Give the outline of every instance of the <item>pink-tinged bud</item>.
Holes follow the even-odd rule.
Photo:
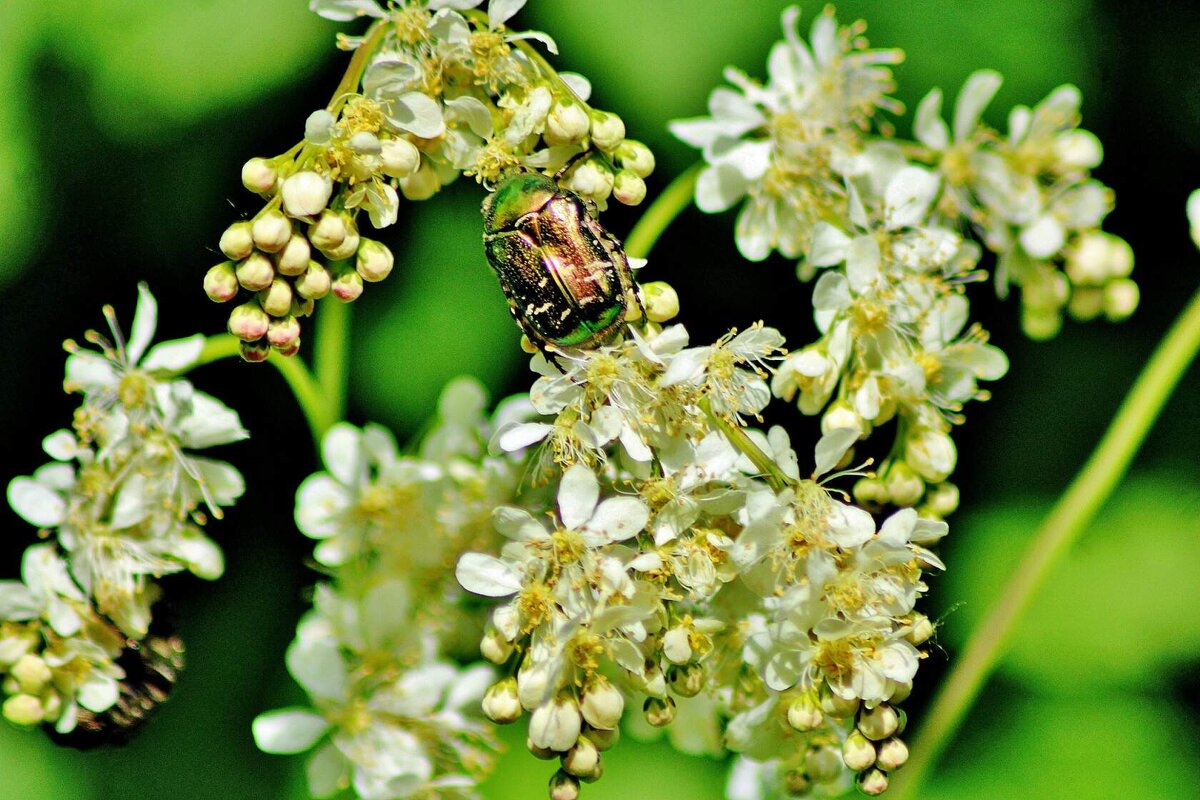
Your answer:
[[[326,296],[330,291],[333,277],[325,266],[315,261],[311,261],[304,274],[295,279],[294,286],[296,293],[306,300],[315,300]]]
[[[281,317],[287,315],[291,309],[293,297],[292,285],[284,278],[275,278],[268,287],[258,293],[258,300],[263,309],[270,315],[274,317]]]
[[[234,263],[227,261],[210,268],[204,279],[204,289],[208,297],[215,302],[221,303],[230,301],[237,296],[240,286],[236,274]]]
[[[301,343],[299,338],[297,338],[287,345],[280,347],[273,347],[276,353],[284,357],[291,357],[296,355],[300,351]]]
[[[382,171],[388,176],[398,178],[407,178],[417,171],[420,165],[420,152],[409,140],[402,138],[382,140],[380,156]]]
[[[646,145],[638,141],[626,139],[618,146],[614,155],[621,168],[629,170],[639,177],[644,178],[649,176],[655,168],[655,159],[652,152]]]
[[[222,234],[219,244],[221,250],[230,260],[239,261],[250,255],[254,247],[254,242],[252,232],[252,224],[248,221],[240,221],[230,225]]]
[[[886,774],[880,769],[870,769],[858,776],[857,781],[857,786],[862,793],[869,796],[878,796],[883,794],[887,789],[889,785],[889,780]]]
[[[299,233],[293,233],[284,247],[278,252],[275,262],[276,269],[280,274],[293,277],[304,273],[311,258],[311,248],[307,238]]]
[[[551,107],[546,119],[543,135],[545,142],[550,146],[575,144],[581,141],[589,132],[590,122],[587,112],[583,105],[571,99],[565,99],[557,102]]]
[[[288,347],[298,340],[301,332],[301,326],[295,316],[288,315],[276,319],[272,319],[268,327],[267,340],[272,347],[281,348]]]
[[[612,195],[617,201],[623,204],[632,206],[640,204],[645,198],[647,189],[644,181],[630,170],[622,169],[615,175]]]
[[[351,302],[357,299],[363,293],[363,279],[354,269],[345,268],[338,271],[332,280],[331,292],[334,297],[343,302]]]
[[[335,246],[322,249],[322,253],[331,261],[337,261],[351,259],[356,253],[361,241],[356,224],[351,216],[345,212],[341,213],[346,232],[342,242]]]
[[[292,234],[292,225],[290,220],[280,211],[275,208],[264,213],[252,222],[252,235],[257,248],[269,253],[275,253],[282,249],[288,242]]]
[[[308,238],[314,247],[323,252],[341,245],[348,233],[346,218],[336,212],[326,209],[308,229]]]
[[[240,355],[243,360],[253,363],[260,363],[266,360],[271,352],[271,348],[268,342],[264,338],[256,341],[244,341],[240,342]]]
[[[263,338],[268,331],[270,320],[269,316],[256,301],[251,301],[235,307],[228,318],[228,332],[244,341],[253,341]]]
[[[332,180],[326,175],[321,175],[312,171],[303,171],[290,176],[284,180],[281,189],[283,208],[288,215],[294,217],[309,217],[318,214],[326,208],[332,193]]]
[[[274,190],[278,175],[274,166],[267,159],[256,157],[248,160],[243,166],[241,172],[242,184],[250,191],[261,194],[265,194]]]
[[[877,762],[878,766],[885,770],[891,771],[899,768],[907,762],[909,755],[908,747],[901,739],[894,737],[879,743]]]
[[[621,692],[601,675],[582,692],[581,711],[588,724],[594,728],[606,730],[616,728],[620,721],[624,708],[624,698]]]
[[[240,285],[248,291],[259,291],[268,287],[275,278],[275,270],[270,260],[265,254],[255,251],[236,267],[236,276]]]
[[[624,140],[626,131],[624,123],[620,117],[612,113],[601,111],[592,111],[591,116],[591,133],[593,145],[599,149],[606,152],[613,150]]]
[[[498,724],[508,724],[518,719],[522,713],[522,708],[518,695],[516,677],[507,677],[492,685],[486,692],[482,702],[482,710],[489,719]]]
[[[379,282],[388,276],[392,270],[394,263],[394,257],[389,248],[377,241],[362,238],[356,257],[356,270],[363,280],[370,282]]]
[[[577,800],[580,795],[580,785],[578,779],[563,770],[559,770],[551,777],[548,790],[550,800]]]
[[[405,198],[411,201],[418,201],[425,200],[433,196],[441,187],[441,182],[430,163],[425,160],[418,169],[411,175],[399,181],[401,192]]]
[[[844,740],[842,750],[843,760],[847,767],[853,771],[858,772],[870,768],[876,761],[876,749],[874,744],[870,741],[859,731],[855,730]]]

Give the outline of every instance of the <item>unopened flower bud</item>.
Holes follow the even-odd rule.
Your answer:
[[[280,355],[286,357],[292,357],[299,353],[301,343],[299,337],[298,337],[288,344],[283,346],[272,346],[273,350]]]
[[[221,251],[231,260],[238,261],[250,255],[254,247],[254,241],[252,231],[252,224],[248,221],[240,221],[232,224],[222,233],[219,244]]]
[[[60,716],[62,709],[62,701],[60,696],[52,687],[42,693],[39,698],[43,708],[43,718],[48,721],[55,720]]]
[[[16,679],[22,692],[33,694],[39,694],[52,679],[52,672],[44,659],[34,654],[25,654],[12,667],[10,671],[11,676]]]
[[[673,697],[666,698],[648,697],[643,706],[643,712],[646,720],[651,726],[660,727],[668,725],[674,720],[676,712],[676,705]]]
[[[355,270],[348,268],[342,268],[334,275],[331,287],[331,293],[338,300],[344,302],[351,302],[357,299],[363,292],[363,279]]]
[[[526,744],[526,749],[536,758],[540,760],[549,760],[559,758],[560,754],[548,748],[536,746],[527,735]]]
[[[880,741],[895,734],[899,726],[899,714],[890,704],[882,703],[873,708],[863,708],[860,712],[857,723],[857,727],[869,740]]]
[[[401,192],[405,198],[411,201],[419,201],[429,199],[441,188],[441,182],[431,164],[427,161],[423,161],[417,170],[405,178],[401,178],[399,182]]]
[[[292,315],[298,317],[306,317],[312,314],[315,308],[315,301],[311,299],[303,299],[296,295],[293,300],[293,306],[291,312]]]
[[[389,275],[394,265],[394,257],[390,249],[378,241],[363,238],[357,251],[355,268],[364,281],[373,282],[381,281]]]
[[[1107,319],[1114,322],[1123,320],[1130,316],[1138,305],[1140,297],[1139,288],[1134,281],[1127,279],[1119,279],[1111,282],[1104,288],[1104,312]]]
[[[626,131],[624,123],[618,115],[608,112],[593,110],[591,114],[591,136],[593,145],[599,149],[606,152],[613,150],[624,140]]]
[[[704,669],[700,664],[692,663],[684,665],[671,667],[667,676],[671,689],[676,695],[684,697],[694,697],[704,688],[705,673]]]
[[[810,693],[806,693],[797,697],[788,707],[787,716],[788,724],[797,731],[805,732],[813,730],[820,726],[825,718],[814,695]]]
[[[575,745],[562,756],[561,766],[566,772],[581,778],[591,775],[599,765],[600,759],[600,753],[594,743],[584,736],[580,736],[577,740]]]
[[[287,348],[299,339],[301,328],[299,321],[295,316],[289,314],[271,320],[266,337],[270,345],[276,348]]]
[[[860,435],[865,431],[865,425],[862,418],[853,407],[851,403],[843,398],[831,402],[822,416],[820,425],[822,433],[827,435],[834,430],[844,428],[852,429],[858,431]]]
[[[1083,322],[1092,320],[1100,314],[1104,308],[1105,292],[1098,287],[1088,286],[1077,286],[1072,292],[1068,307],[1068,311],[1073,319]]]
[[[875,745],[870,741],[859,731],[855,730],[847,737],[843,743],[842,751],[843,761],[850,770],[857,772],[870,768],[876,761],[876,752]]]
[[[576,144],[588,134],[591,122],[583,105],[573,99],[566,98],[554,103],[547,116],[542,137],[549,146]]]
[[[640,684],[639,688],[647,694],[656,697],[664,697],[666,694],[666,685],[665,676],[661,668],[656,664],[648,664],[638,682]]]
[[[503,635],[494,626],[489,626],[480,642],[480,651],[482,656],[491,663],[499,665],[505,663],[513,652],[513,645],[504,639]]]
[[[858,776],[856,783],[861,792],[869,796],[877,796],[882,794],[887,790],[889,783],[887,775],[881,769],[870,769]]]
[[[914,645],[918,646],[929,640],[933,634],[935,628],[928,616],[919,613],[915,613],[911,624],[910,629],[905,638]]]
[[[307,237],[300,233],[294,232],[285,245],[276,255],[275,266],[278,273],[287,276],[297,276],[303,274],[307,267],[312,255],[311,248]]]
[[[274,190],[278,176],[275,167],[266,159],[259,157],[254,157],[245,162],[241,171],[241,179],[244,186],[250,191],[260,194],[264,194]]]
[[[340,246],[348,235],[347,218],[336,212],[327,209],[321,213],[317,220],[309,225],[307,237],[312,245],[323,252]]]
[[[642,301],[648,319],[654,322],[666,322],[678,315],[680,309],[678,294],[670,284],[662,281],[654,281],[640,285]]]
[[[402,138],[382,140],[380,154],[382,170],[388,176],[401,179],[406,178],[416,172],[420,165],[420,152],[409,140]]]
[[[305,127],[305,139],[309,142],[322,145],[330,142],[333,136],[336,120],[332,112],[323,108],[313,112],[306,118]]]
[[[590,739],[601,752],[609,750],[619,742],[620,736],[619,728],[614,725],[613,729],[608,730],[593,728],[588,728],[583,735]]]
[[[332,182],[328,175],[322,175],[310,170],[305,170],[292,175],[285,179],[281,188],[281,192],[284,211],[291,217],[307,217],[316,215],[326,208],[332,193]]]
[[[580,794],[580,785],[578,779],[563,770],[558,770],[551,778],[549,784],[549,800],[577,800]]]
[[[215,302],[221,303],[230,301],[237,296],[240,286],[236,274],[234,262],[227,261],[214,266],[206,273],[203,284],[204,290],[209,298]]]
[[[897,704],[904,702],[911,695],[912,689],[912,682],[906,683],[897,683],[893,690],[889,699],[892,703]],[[904,722],[906,718],[903,710],[899,710],[901,721],[901,727],[898,732],[903,732]]]
[[[841,754],[835,746],[826,744],[809,747],[805,755],[805,769],[813,781],[820,783],[832,782],[841,776],[844,768]]]
[[[940,518],[948,516],[956,511],[959,504],[960,494],[957,486],[949,482],[943,482],[927,488],[925,496],[925,506],[934,514]]]
[[[1086,285],[1101,286],[1112,277],[1125,277],[1131,272],[1133,264],[1133,254],[1129,244],[1119,237],[1098,230],[1084,233],[1066,250],[1067,259],[1064,269],[1073,285]]]
[[[650,175],[655,167],[655,159],[651,150],[642,142],[626,139],[618,146],[614,155],[616,160],[623,169],[629,170],[639,177],[644,178]]]
[[[1044,341],[1052,338],[1060,331],[1062,324],[1062,319],[1057,310],[1043,310],[1029,306],[1022,308],[1021,327],[1026,336],[1036,341]]]
[[[905,507],[910,507],[919,502],[925,490],[925,483],[905,461],[899,460],[893,462],[886,474],[885,485],[893,503],[898,506]]]
[[[376,156],[381,154],[382,148],[379,138],[373,133],[369,131],[363,130],[354,134],[350,139],[348,143],[349,148],[359,155],[370,156]]]
[[[800,797],[809,794],[812,788],[812,782],[809,778],[803,771],[796,769],[791,769],[784,776],[784,785],[788,793],[793,796]]]
[[[507,677],[493,684],[486,692],[482,702],[482,710],[489,719],[498,724],[508,724],[518,719],[522,713],[522,707],[518,697],[517,684],[515,677]]]
[[[567,694],[563,694],[548,702],[544,703],[534,710],[529,721],[529,737],[535,746],[548,748],[557,752],[565,752],[574,746],[581,732],[582,720],[577,703],[573,697]]]
[[[327,295],[331,288],[332,276],[325,266],[315,261],[310,261],[308,267],[304,273],[295,280],[294,287],[297,294],[306,299],[319,299]]]
[[[956,465],[957,455],[956,448],[953,441],[948,434],[934,429],[917,427],[909,433],[906,441],[905,459],[914,470],[928,482],[935,483],[946,480],[953,471]]]
[[[1053,148],[1060,167],[1066,171],[1090,170],[1099,165],[1103,157],[1103,150],[1100,140],[1091,132],[1080,129],[1061,132],[1054,140]]]
[[[252,300],[233,309],[228,320],[228,332],[244,341],[253,341],[263,338],[267,333],[270,321],[269,315],[264,311],[256,300]]]
[[[284,278],[275,278],[268,287],[258,293],[259,305],[270,315],[274,317],[281,317],[287,315],[291,308],[293,297],[292,285]]]
[[[861,701],[857,698],[844,698],[827,691],[820,696],[820,706],[823,713],[836,719],[842,719],[852,716],[858,709]]]
[[[44,710],[39,699],[31,694],[20,693],[11,696],[4,701],[2,708],[3,716],[11,722],[20,726],[31,726],[42,722],[44,718]]]
[[[292,234],[292,223],[280,210],[272,209],[259,216],[252,224],[252,234],[256,247],[268,253],[274,253],[286,246]]]
[[[322,249],[322,253],[331,261],[347,260],[355,255],[359,247],[361,240],[357,227],[352,217],[345,212],[341,212],[346,231],[346,233],[341,243],[335,246]]]
[[[597,763],[593,770],[588,774],[579,776],[582,783],[592,783],[597,781],[603,776],[604,770],[604,762],[602,758]]]
[[[889,503],[890,499],[884,482],[878,478],[865,477],[858,479],[853,488],[853,496],[860,505],[885,505]]]
[[[237,265],[235,272],[239,284],[248,291],[260,291],[268,287],[275,278],[275,270],[270,260],[265,254],[255,251]]]
[[[670,628],[663,636],[662,643],[663,656],[669,661],[675,664],[684,664],[691,660],[693,654],[688,629],[681,625]]]
[[[581,708],[584,719],[594,728],[605,730],[616,728],[620,721],[624,708],[624,698],[621,692],[604,677],[597,677],[582,693]]]
[[[647,189],[644,180],[630,170],[622,169],[615,175],[612,194],[615,199],[623,204],[633,206],[640,204],[645,198]]]
[[[579,164],[573,169],[567,182],[567,188],[582,196],[598,201],[607,199],[613,188],[614,179],[611,170],[597,159],[589,159]]]
[[[897,769],[907,762],[909,755],[909,751],[906,744],[900,738],[892,737],[880,743],[878,749],[877,763],[880,768],[890,771]]]

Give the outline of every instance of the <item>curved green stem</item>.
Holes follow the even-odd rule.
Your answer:
[[[897,800],[918,796],[922,782],[946,746],[1008,645],[1017,622],[1051,569],[1095,517],[1120,480],[1182,375],[1200,351],[1200,292],[1196,293],[1147,363],[1091,457],[1041,525],[1004,589],[976,628],[939,694],[935,699],[912,746],[913,758],[899,774],[891,795]]]
[[[309,426],[315,444],[318,448],[325,433],[340,417],[334,410],[317,381],[298,357],[284,357],[272,351],[267,359],[282,376],[294,395]],[[238,355],[240,351],[239,340],[229,334],[219,334],[208,338],[199,358],[188,370]]]
[[[331,298],[322,302],[315,319],[314,373],[331,415],[336,421],[344,416],[347,390],[347,366],[349,346],[350,305]]]
[[[627,255],[638,258],[645,258],[666,228],[681,212],[691,204],[698,175],[706,164],[699,162],[675,178],[654,201],[640,218],[625,241],[625,250]]]
[[[776,492],[796,483],[782,471],[774,460],[760,449],[743,429],[723,416],[712,411],[710,401],[706,398],[700,401],[700,407],[713,423],[738,451],[749,458]]]

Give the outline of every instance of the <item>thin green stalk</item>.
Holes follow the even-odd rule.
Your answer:
[[[1020,618],[1047,575],[1100,510],[1120,480],[1181,377],[1200,351],[1200,292],[1196,294],[1159,345],[1138,378],[1096,449],[1034,536],[1011,578],[974,632],[929,711],[912,747],[913,759],[898,775],[891,795],[896,800],[916,797],[927,774],[939,758],[1006,648]]]
[[[334,299],[326,299],[320,304],[315,321],[314,372],[330,413],[336,421],[344,416],[347,390],[347,366],[349,350],[350,305]]]
[[[743,429],[726,418],[713,412],[709,401],[707,397],[700,402],[701,408],[713,423],[738,451],[747,456],[776,492],[796,482],[786,475],[770,457],[760,449]]]
[[[640,218],[625,241],[625,250],[627,255],[638,258],[645,258],[666,228],[681,212],[691,204],[698,175],[705,165],[701,162],[694,165],[674,179],[655,200]]]
[[[294,395],[309,426],[314,442],[318,447],[326,431],[340,419],[340,414],[335,414],[331,405],[326,399],[323,390],[299,357],[284,357],[272,351],[267,359],[282,376]],[[220,334],[208,338],[199,358],[188,370],[238,355],[240,351],[238,339],[228,334]]]

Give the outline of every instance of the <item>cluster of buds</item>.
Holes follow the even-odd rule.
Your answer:
[[[152,607],[162,593],[154,578],[183,570],[214,580],[224,571],[221,550],[201,530],[207,512],[216,517],[244,491],[241,475],[228,463],[195,456],[189,451],[237,441],[247,435],[234,412],[175,375],[197,361],[204,341],[201,335],[151,346],[158,311],[153,297],[143,283],[129,339],[124,337],[111,308],[105,307],[112,339],[90,331],[86,338],[99,352],[68,342],[65,389],[85,395],[71,430],[60,430],[43,440],[44,451],[54,460],[27,477],[17,477],[8,486],[8,499],[16,513],[54,539],[28,548],[22,561],[22,580],[0,582],[0,670],[4,675],[4,717],[20,725],[47,724],[74,744],[119,737],[143,720],[166,696],[182,663],[182,642],[153,628]]]
[[[241,353],[249,361],[262,361],[273,351],[289,357],[300,350],[301,319],[313,313],[316,302],[328,296],[347,303],[362,295],[364,284],[382,280],[393,270],[394,256],[386,245],[359,233],[359,213],[365,210],[374,229],[396,222],[400,199],[423,201],[464,173],[487,187],[520,170],[540,170],[557,175],[562,185],[604,208],[610,197],[633,206],[643,201],[655,158],[644,144],[627,138],[620,116],[588,106],[590,84],[582,76],[556,73],[528,43],[534,39],[556,53],[552,39],[538,32],[511,33],[504,24],[524,3],[494,3],[487,14],[474,8],[478,3],[411,2],[384,8],[369,0],[348,6],[339,0],[317,0],[313,9],[330,19],[376,18],[366,37],[341,39],[357,52],[341,94],[308,118],[303,141],[279,157],[250,159],[242,169],[243,185],[267,201],[252,219],[232,223],[221,236],[220,248],[228,260],[211,268],[203,281],[207,295],[218,303],[241,301],[229,315],[228,330],[242,341]]]

